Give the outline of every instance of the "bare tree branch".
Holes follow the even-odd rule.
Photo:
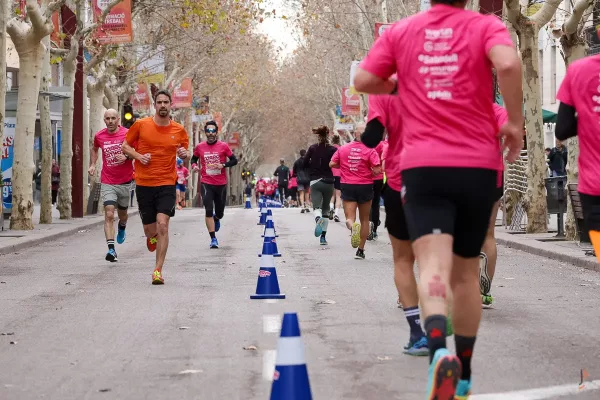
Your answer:
[[[562,30],[564,34],[570,35],[576,33],[578,25],[581,20],[584,13],[589,7],[593,6],[596,0],[578,0],[575,4],[574,8],[572,13],[562,26]]]
[[[549,22],[550,22],[562,0],[548,0],[543,3],[541,8],[530,18],[535,24],[541,28]]]

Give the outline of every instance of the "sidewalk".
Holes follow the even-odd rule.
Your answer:
[[[57,209],[53,207],[53,220],[52,224],[39,224],[40,207],[37,203],[34,208],[33,220],[34,222],[34,230],[28,231],[15,231],[9,230],[9,222],[7,218],[4,222],[4,231],[0,231],[0,255],[11,253],[49,241],[57,239],[91,228],[102,225],[104,221],[103,214],[90,215],[85,217],[68,220],[61,220],[60,215]],[[137,206],[129,208],[129,215],[137,214]]]
[[[532,234],[516,231],[512,231],[502,225],[502,213],[500,210],[495,229],[497,244],[513,248],[537,255],[572,264],[576,266],[600,272],[600,265],[594,256],[585,255],[585,250],[591,249],[591,245],[580,247],[578,242],[564,240],[556,238],[557,232],[557,215],[551,215],[548,227],[551,233]]]

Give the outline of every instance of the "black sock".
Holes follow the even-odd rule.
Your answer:
[[[455,336],[456,353],[462,364],[462,374],[461,379],[466,380],[470,380],[471,376],[471,360],[476,337],[467,337],[456,335]]]
[[[126,223],[123,223],[120,221],[119,220],[118,229],[123,230],[127,229],[126,228]]]
[[[432,361],[436,351],[441,348],[446,348],[446,330],[447,318],[442,315],[430,315],[425,321],[425,330],[427,335],[429,351],[430,351],[430,364]]]
[[[326,233],[328,232],[324,231],[323,231],[321,235],[321,237],[325,238],[326,237]]]
[[[215,232],[209,232],[209,234],[211,238],[212,239],[216,238]]]
[[[115,243],[114,239],[109,239],[108,241],[107,239],[107,244],[110,251],[110,249],[114,250],[115,248],[114,242]]]
[[[410,336],[411,341],[416,341],[420,339],[425,335],[421,327],[419,306],[414,307],[410,307],[404,308],[404,312],[411,331]]]

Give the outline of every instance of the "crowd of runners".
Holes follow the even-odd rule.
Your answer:
[[[346,135],[332,134],[327,126],[314,127],[315,144],[301,151],[290,169],[283,158],[271,177],[259,178],[246,194],[275,199],[314,216],[314,236],[326,246],[329,221],[345,223],[356,259],[366,259],[366,241],[377,239],[380,222],[380,200],[383,196],[386,228],[391,241],[395,286],[411,332],[404,353],[430,357],[427,399],[467,399],[471,392],[471,362],[483,308],[492,304],[491,288],[497,257],[494,229],[502,189],[504,161],[514,162],[523,146],[524,130],[521,63],[506,27],[495,17],[464,10],[464,3],[432,0],[433,8],[394,24],[377,40],[355,75],[355,88],[368,96],[368,116]],[[227,170],[239,162],[227,144],[219,140],[218,124],[210,120],[204,127],[205,139],[189,152],[188,134],[182,126],[171,119],[171,94],[163,89],[154,95],[156,115],[136,121],[129,130],[120,126],[118,112],[109,108],[104,117],[106,128],[96,134],[88,173],[95,175],[99,148],[102,152],[101,192],[105,215],[106,261],[117,262],[114,220],[117,215],[116,243],[125,242],[130,189],[134,184],[148,250],[157,254],[151,284],[164,284],[162,272],[169,242],[169,220],[183,205],[189,173],[186,164],[199,173],[210,249],[220,247],[216,236],[225,215]],[[579,186],[586,223],[597,255],[600,244],[600,182],[595,177],[600,168],[600,140],[594,135],[599,113],[600,56],[590,56],[572,64],[559,91],[560,104],[556,132],[558,140],[580,135]],[[492,104],[494,69],[506,108]],[[451,311],[456,353],[452,354],[446,347]],[[415,261],[419,268],[419,285],[414,274]]]

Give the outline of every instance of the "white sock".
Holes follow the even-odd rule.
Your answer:
[[[322,224],[323,230],[325,233],[327,230],[329,220],[330,219],[326,218],[324,220],[323,226]]]
[[[332,203],[330,203],[330,209],[331,211],[334,207],[334,204]]]
[[[315,208],[314,213],[315,218],[322,218],[322,210],[320,209],[316,209]]]
[[[338,208],[340,207],[336,208],[335,212],[335,216],[338,216],[339,217],[340,208]]]

